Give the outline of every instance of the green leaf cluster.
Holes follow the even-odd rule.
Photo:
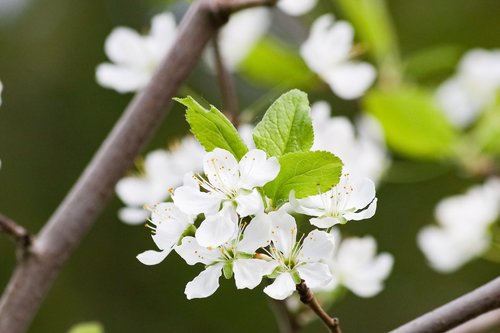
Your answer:
[[[83,323],[75,325],[70,329],[68,333],[104,333],[104,329],[100,323],[96,322],[85,322],[87,323]]]
[[[290,192],[294,191],[297,199],[327,191],[337,184],[341,175],[342,163],[338,157],[326,151],[310,151],[314,141],[314,134],[307,95],[302,91],[295,89],[280,96],[269,108],[262,119],[256,126],[253,133],[253,137],[256,147],[266,152],[269,157],[273,156],[278,158],[280,165],[280,172],[276,178],[264,186],[264,192],[271,200],[275,206],[287,201]],[[248,149],[234,127],[224,115],[213,106],[208,109],[204,108],[191,97],[176,100],[187,107],[186,118],[194,135],[208,152],[216,148],[226,149],[240,160]]]

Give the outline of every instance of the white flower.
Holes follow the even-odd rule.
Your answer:
[[[299,16],[305,14],[311,10],[316,4],[318,0],[279,0],[277,4],[278,8],[284,12],[292,16]]]
[[[308,66],[321,77],[324,81],[328,83],[333,92],[343,99],[354,99],[360,97],[368,88],[373,82],[376,76],[376,72],[373,66],[368,63],[350,60],[350,54],[352,50],[354,33],[352,26],[348,22],[342,21],[334,23],[334,17],[331,15],[323,15],[313,23],[309,37],[302,45],[300,51],[303,58]]]
[[[1,95],[3,91],[3,85],[1,81],[0,82],[0,107],[2,103],[2,100]]]
[[[255,149],[255,142],[254,144],[252,133],[253,135],[254,126],[250,124],[242,124],[238,126],[238,130],[239,134],[246,146],[250,149]]]
[[[185,231],[193,224],[194,218],[185,214],[176,207],[173,203],[168,202],[166,203],[161,203],[153,207],[150,221],[154,226],[149,226],[153,232],[152,238],[160,250],[160,251],[151,250],[143,252],[137,256],[137,259],[146,265],[155,265],[163,261],[180,240]]]
[[[253,215],[264,210],[261,194],[257,191],[257,187],[261,187],[276,177],[279,171],[279,161],[274,157],[267,159],[265,151],[254,149],[244,155],[239,163],[231,153],[223,149],[217,148],[205,155],[204,162],[205,179],[197,175],[193,178],[198,182],[197,186],[181,186],[174,191],[174,203],[187,214],[205,214],[205,219],[196,232],[196,239],[200,245],[216,247],[228,241],[236,229],[236,212],[242,217]],[[200,186],[206,191],[200,191]],[[237,207],[234,213],[234,203]]]
[[[361,178],[365,177],[373,180],[377,182],[389,165],[388,153],[384,141],[382,128],[375,118],[366,115],[359,119],[356,129],[347,117],[330,117],[330,106],[327,102],[321,101],[313,104],[311,114],[313,122],[314,132],[314,144],[311,150],[325,150],[331,152],[337,156],[343,161],[343,171]],[[357,130],[358,134],[356,137],[355,130]]]
[[[377,201],[375,194],[375,186],[373,182],[367,178],[355,178],[351,179],[348,174],[343,174],[338,184],[330,190],[324,193],[302,199],[295,199],[292,193],[290,197],[290,204],[295,211],[309,216],[317,216],[314,218],[310,219],[310,223],[319,228],[329,228],[336,224],[344,224],[348,221],[353,220],[361,220],[370,218],[375,214]]]
[[[335,289],[339,286],[343,286],[350,290],[359,297],[372,297],[379,293],[383,288],[383,282],[389,275],[392,269],[394,260],[392,255],[388,253],[382,253],[377,256],[377,245],[374,237],[366,236],[362,238],[355,237],[346,239],[341,242],[340,234],[337,230],[333,230],[335,249],[333,259],[328,261],[333,277],[332,281],[329,285],[318,288],[318,290],[325,291],[331,291]]]
[[[142,36],[132,29],[125,27],[119,27],[114,29],[105,41],[105,52],[113,64],[109,63],[105,63],[98,66],[96,72],[96,77],[97,81],[101,86],[113,89],[121,93],[133,92],[140,90],[146,86],[154,72],[163,58],[173,45],[177,33],[174,15],[170,13],[163,13],[153,17],[149,35]]]
[[[475,49],[466,53],[459,64],[458,71],[454,76],[443,83],[438,89],[436,97],[446,115],[452,123],[459,127],[465,127],[471,124],[485,107],[495,102],[496,93],[500,88],[500,50],[489,51],[480,49]]]
[[[296,285],[302,280],[311,288],[315,288],[329,283],[332,278],[328,265],[322,262],[332,256],[333,246],[328,233],[317,230],[311,231],[301,242],[302,238],[297,242],[297,226],[294,218],[283,211],[269,213],[272,222],[271,243],[268,253],[276,268],[273,273],[276,277],[273,283],[265,288],[264,292],[272,298],[282,300],[290,296],[295,289]]]
[[[269,9],[265,8],[252,8],[237,12],[231,16],[229,22],[219,31],[218,40],[221,56],[227,69],[231,71],[235,71],[239,65],[253,48],[260,38],[269,28],[271,24],[271,13]],[[212,69],[214,68],[213,51],[210,47],[205,55],[206,61]]]
[[[500,211],[500,179],[492,178],[483,185],[471,188],[467,193],[450,197],[442,200],[435,209],[435,217],[440,226],[426,226],[418,233],[418,244],[432,267],[439,272],[447,273],[455,271],[469,261],[479,256],[487,250],[490,245],[491,237],[488,230],[491,224],[498,218]]]
[[[209,297],[219,288],[219,279],[223,271],[227,279],[230,278],[233,272],[237,289],[247,288],[252,289],[259,285],[263,276],[271,273],[276,266],[264,260],[253,258],[255,252],[258,248],[268,246],[271,223],[270,225],[269,217],[264,214],[258,214],[244,230],[241,236],[242,228],[227,242],[215,248],[201,246],[194,237],[184,237],[180,246],[176,248],[177,253],[190,265],[198,263],[202,263],[206,265],[206,269],[200,273],[197,277],[187,284],[185,292],[188,299]]]
[[[118,197],[128,206],[119,210],[119,219],[128,224],[141,224],[148,218],[149,212],[143,208],[144,205],[151,206],[168,198],[172,189],[182,184],[186,172],[193,170],[200,170],[203,156],[205,152],[199,143],[191,136],[187,136],[178,143],[173,145],[169,151],[161,150],[156,150],[148,154],[145,158],[142,172],[136,176],[131,176],[123,178],[118,182],[115,189]]]

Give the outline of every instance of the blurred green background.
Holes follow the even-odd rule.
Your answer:
[[[0,13],[0,79],[4,83],[3,104],[0,109],[0,211],[34,232],[40,229],[73,184],[131,98],[100,87],[95,83],[94,74],[96,65],[106,60],[103,49],[104,40],[114,26],[125,25],[140,30],[148,26],[150,17],[166,6],[161,1],[121,0],[34,0],[18,15],[12,18]],[[135,259],[136,254],[153,246],[149,234],[144,228],[126,226],[118,221],[116,213],[121,204],[115,197],[64,268],[33,323],[30,332],[65,332],[74,323],[90,320],[99,320],[109,332],[278,332],[265,295],[259,291],[236,291],[233,281],[221,281],[221,287],[213,297],[187,302],[183,293],[185,285],[200,271],[200,267],[187,266],[176,256],[171,256],[159,266],[145,267]],[[378,241],[380,250],[395,254],[395,266],[383,292],[374,298],[364,300],[349,293],[332,311],[341,319],[344,332],[385,332],[498,276],[500,271],[499,265],[478,259],[451,275],[439,275],[429,268],[415,241],[417,230],[433,221],[433,208],[441,198],[464,191],[474,180],[461,177],[452,167],[428,162],[408,162],[399,157],[378,190],[379,208],[373,220],[342,226],[345,233],[358,235],[373,234]],[[420,51],[439,45],[447,45],[458,54],[472,47],[496,48],[500,46],[500,3],[496,0],[389,0],[389,6],[404,60]],[[181,108],[175,106],[149,148],[163,147],[166,141],[180,136],[186,129]],[[190,84],[205,99],[216,105],[222,104],[213,77],[201,68],[190,78]],[[5,286],[15,264],[14,245],[6,236],[0,234],[0,286]],[[329,99],[335,114],[353,114],[355,106],[335,98],[329,91],[311,94],[311,100]],[[242,80],[237,80],[241,105],[246,106],[265,91]],[[319,322],[309,326],[304,332],[322,332]],[[451,74],[456,63],[450,63],[448,72],[441,73],[440,80]],[[327,8],[337,9],[328,2]],[[265,103],[273,101],[272,95]]]

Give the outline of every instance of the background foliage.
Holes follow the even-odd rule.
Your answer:
[[[15,18],[0,17],[0,77],[5,86],[0,122],[0,156],[3,162],[0,177],[0,210],[33,231],[39,230],[72,185],[130,99],[130,95],[122,95],[99,87],[94,80],[95,66],[105,60],[103,45],[105,38],[115,25],[125,25],[139,29],[148,25],[150,17],[165,6],[161,1],[117,0],[34,0],[24,13]],[[240,332],[275,332],[277,328],[265,295],[259,292],[236,291],[231,282],[222,281],[222,288],[209,299],[187,301],[182,292],[186,283],[196,274],[197,268],[183,266],[177,256],[168,257],[166,264],[150,267],[142,266],[134,256],[151,246],[149,233],[141,228],[129,227],[117,221],[116,212],[121,205],[115,198],[63,271],[34,322],[30,332],[64,332],[77,322],[95,320],[102,322],[107,332],[232,332],[237,324]],[[334,308],[346,332],[384,332],[499,275],[498,265],[480,260],[470,263],[453,275],[439,275],[429,268],[415,241],[417,230],[433,221],[433,207],[441,198],[464,191],[473,180],[460,177],[452,167],[434,162],[411,162],[396,155],[396,161],[378,190],[379,206],[377,213],[370,222],[349,223],[342,231],[357,235],[372,234],[377,238],[380,249],[395,254],[395,267],[383,293],[371,299],[362,299],[350,294]],[[500,46],[498,15],[500,3],[494,0],[411,0],[403,1],[389,0],[388,4],[399,39],[403,61],[408,75],[421,83],[434,84],[449,76],[463,51],[473,47],[495,48]],[[182,106],[175,106],[149,147],[157,148],[186,131]],[[214,105],[222,105],[214,77],[201,68],[188,83]],[[263,95],[260,103],[267,107],[278,95],[239,79],[238,88],[241,105],[247,106]],[[0,235],[0,285],[5,285],[15,264],[14,245],[7,237]],[[338,99],[327,89],[310,94],[310,100],[326,99],[331,102],[334,114],[353,115],[353,105]],[[324,0],[321,5],[341,15],[339,9]],[[288,34],[304,38],[306,32],[296,29]],[[309,78],[299,73],[298,80],[307,86]],[[317,332],[318,324],[309,326],[307,332]],[[297,59],[287,58],[287,63],[295,64]],[[255,71],[250,64],[245,69],[250,72]],[[450,135],[445,129],[442,133],[447,139]],[[287,32],[276,31],[286,37]]]

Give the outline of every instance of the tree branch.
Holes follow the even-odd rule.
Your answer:
[[[17,266],[0,301],[0,332],[19,333],[26,331],[30,323],[63,265],[90,229],[112,195],[115,184],[132,165],[135,157],[147,142],[168,112],[171,99],[195,66],[205,45],[215,34],[218,28],[227,21],[229,14],[240,9],[262,4],[271,5],[276,1],[238,0],[198,0],[188,11],[181,23],[175,44],[143,92],[135,96],[80,178],[33,242],[31,250]]]
[[[331,333],[341,333],[340,325],[338,318],[334,318],[330,317],[322,307],[314,296],[313,292],[309,289],[302,279],[302,283],[296,285],[296,289],[299,293],[300,299],[303,303],[307,305],[313,310],[329,329]]]
[[[32,241],[31,237],[27,230],[23,227],[19,225],[12,220],[6,216],[0,213],[0,231],[7,234],[11,236],[14,240],[20,247],[23,252],[31,245]]]
[[[233,78],[231,74],[228,70],[224,62],[224,60],[221,54],[219,45],[218,40],[218,35],[216,35],[213,40],[213,44],[214,60],[221,92],[222,97],[224,105],[224,110],[229,119],[233,124],[237,128],[239,120],[238,117],[238,101],[236,91],[234,84]]]
[[[446,333],[477,333],[484,332],[491,329],[495,328],[500,329],[500,309],[498,310],[494,310],[479,316],[465,323],[460,325],[449,331]]]
[[[500,307],[500,277],[471,292],[448,303],[390,332],[393,333],[435,333],[447,331],[480,315],[496,309]]]

